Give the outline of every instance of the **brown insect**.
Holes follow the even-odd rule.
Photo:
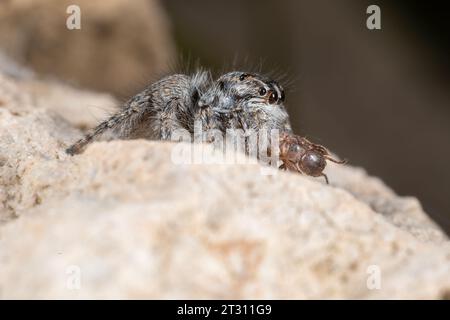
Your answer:
[[[280,167],[280,169],[289,170],[305,174],[314,177],[323,176],[328,184],[328,178],[323,172],[327,160],[340,164],[344,164],[348,160],[337,160],[332,157],[327,149],[321,145],[315,144],[300,136],[287,133],[282,133],[280,136],[280,159],[283,163]]]

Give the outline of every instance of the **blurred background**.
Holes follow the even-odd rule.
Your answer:
[[[274,70],[284,72],[292,81],[287,90],[287,105],[296,132],[326,146],[341,156],[349,159],[352,165],[364,167],[371,175],[379,176],[399,194],[417,196],[434,220],[450,234],[450,62],[450,13],[443,4],[425,1],[305,0],[268,1],[148,0],[73,1],[47,0],[1,0],[0,5],[0,50],[8,57],[46,77],[52,77],[84,88],[109,92],[122,99],[136,92],[183,56],[199,60],[203,66],[219,71],[237,59],[240,64],[259,65],[262,61],[262,71],[269,72]],[[367,30],[366,25],[366,9],[371,3],[381,7],[381,30]],[[70,3],[81,7],[81,30],[68,30],[65,26],[68,15],[65,10]]]

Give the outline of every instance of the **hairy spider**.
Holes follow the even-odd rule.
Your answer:
[[[280,143],[281,159],[285,168],[313,176],[324,175],[325,159],[341,163],[331,158],[325,148],[311,143],[303,138],[293,135],[288,114],[284,105],[285,93],[282,86],[276,81],[257,73],[234,71],[221,75],[215,81],[209,71],[199,70],[191,75],[179,74],[169,75],[150,85],[127,101],[118,112],[102,122],[88,134],[68,148],[66,152],[72,155],[81,153],[89,143],[100,140],[131,139],[170,140],[177,129],[187,130],[190,134],[194,134],[195,122],[200,121],[203,130],[218,130],[224,134],[229,129],[241,129],[245,133],[262,129],[270,131],[274,129],[282,132]]]

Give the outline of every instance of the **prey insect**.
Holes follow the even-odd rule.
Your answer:
[[[327,160],[340,164],[345,164],[348,160],[338,160],[333,158],[325,147],[311,142],[305,138],[285,132],[280,135],[280,159],[283,163],[280,167],[280,169],[289,170],[315,177],[323,176],[327,184],[329,183],[327,175],[322,171],[326,168]]]

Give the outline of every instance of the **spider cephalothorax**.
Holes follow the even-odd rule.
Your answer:
[[[220,76],[215,82],[209,91],[204,94],[199,102],[199,107],[210,106],[217,113],[221,114],[222,122],[229,128],[240,128],[244,130],[277,129],[283,131],[291,131],[291,128],[288,114],[284,105],[285,95],[283,87],[277,82],[257,73],[253,73],[234,71]]]
[[[255,103],[274,104],[282,104],[285,99],[285,94],[283,88],[277,82],[257,73],[251,73],[234,71],[220,76],[217,81],[222,90],[227,91],[238,99],[249,100],[254,100]]]

